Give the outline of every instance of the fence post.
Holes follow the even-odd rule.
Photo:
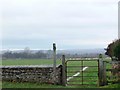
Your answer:
[[[53,43],[53,81],[55,85],[56,83],[56,45],[57,44]]]
[[[98,65],[99,71],[98,69],[98,74],[99,78],[98,76],[99,80],[99,86],[103,86],[104,85],[103,82],[103,65],[102,54],[100,54],[99,57],[99,62],[98,60],[99,67]]]
[[[65,86],[66,86],[66,79],[67,81],[66,76],[66,70],[65,59],[65,55],[62,55],[62,85]]]
[[[102,76],[103,72],[102,74],[103,70],[103,63],[101,59],[99,59],[99,68],[98,66],[99,70],[99,73],[98,71],[99,74],[98,73],[99,78],[99,86],[103,86],[103,81]]]
[[[106,72],[106,62],[104,60],[103,65],[103,84],[106,85],[107,85],[107,81]]]

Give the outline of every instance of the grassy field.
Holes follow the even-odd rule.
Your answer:
[[[53,64],[53,60],[51,59],[14,59],[16,60],[10,59],[6,59],[8,60],[2,60],[2,65],[52,65]],[[61,64],[61,60],[57,60],[57,64]]]
[[[82,85],[76,86],[70,86],[70,85],[65,87],[60,85],[51,85],[45,84],[33,83],[29,83],[23,82],[25,83],[11,82],[5,82],[7,81],[2,82],[2,88],[104,88],[102,87],[98,87],[97,84],[98,77],[91,78],[89,77],[90,78],[86,78],[83,80],[88,80],[89,82],[90,83],[86,82],[83,83],[87,84],[90,84],[92,85],[89,85],[81,86]],[[53,60],[49,59],[48,60],[44,59],[21,59],[23,60],[18,59],[14,60],[10,59],[8,60],[4,60],[2,61],[2,65],[51,65],[53,64]],[[71,69],[72,71],[75,70],[75,72],[76,72],[80,71],[80,67],[77,68],[78,65],[79,66],[81,66],[82,63],[81,62],[68,62],[67,65],[68,67],[70,68],[67,68],[67,73],[68,71],[67,76],[70,77],[68,76],[73,76],[75,73],[69,73]],[[89,68],[88,67],[85,71],[84,76],[97,76],[97,72],[93,72],[93,71],[97,71],[99,69],[95,67],[91,68],[93,67]],[[97,61],[95,62],[86,61],[84,62],[83,63],[83,65],[86,66],[97,66]],[[77,84],[79,83],[80,85],[81,79],[82,78],[77,77],[73,79],[71,79],[76,81],[74,82],[68,82],[68,84]],[[113,85],[103,87],[106,88],[110,88],[108,87],[112,88],[110,87],[114,88],[119,88],[120,86],[120,85],[116,85],[118,84],[112,86],[114,87],[111,86]],[[61,60],[57,60],[57,64],[61,64]],[[69,67],[69,66],[76,66],[77,67],[74,68]],[[78,76],[82,76],[80,75],[82,74],[78,75]],[[78,82],[76,82],[77,79]],[[96,85],[93,85],[92,84],[94,84]],[[90,73],[91,72],[93,73]]]

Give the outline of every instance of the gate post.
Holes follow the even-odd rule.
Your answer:
[[[104,61],[103,60],[102,54],[100,54],[99,57],[99,66],[98,64],[99,68],[98,66],[99,70],[99,75],[98,73],[99,77],[99,86],[102,86],[107,85],[106,70],[106,62]]]
[[[65,55],[62,55],[62,85],[65,86],[66,86],[66,79],[67,81],[66,74],[66,68],[65,59]]]
[[[103,69],[104,71],[103,66],[102,54],[99,55],[98,65],[99,67],[98,66],[99,71],[98,69],[99,82],[99,86],[103,86],[104,85],[103,80]]]
[[[107,77],[106,72],[106,63],[107,62],[103,61],[103,84],[106,85],[107,85],[107,78],[106,75]]]
[[[103,72],[103,63],[101,59],[100,58],[98,62],[99,64],[99,68],[98,66],[99,70],[98,72],[99,80],[99,86],[103,86],[103,76],[102,78],[103,74],[102,76]]]

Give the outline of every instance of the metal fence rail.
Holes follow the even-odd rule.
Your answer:
[[[97,85],[98,83],[98,69],[99,71],[98,65],[99,67],[98,63],[98,59],[93,59],[95,60],[67,60],[65,63],[66,67],[66,71],[67,83],[66,81],[67,85],[77,85],[75,86],[84,85]]]

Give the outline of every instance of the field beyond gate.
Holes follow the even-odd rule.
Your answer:
[[[89,86],[94,85],[94,86],[96,85],[97,87],[98,83],[98,60],[96,59],[94,60],[67,60],[66,63],[66,71],[67,81],[67,85],[77,85],[75,86],[84,85],[91,85]]]

